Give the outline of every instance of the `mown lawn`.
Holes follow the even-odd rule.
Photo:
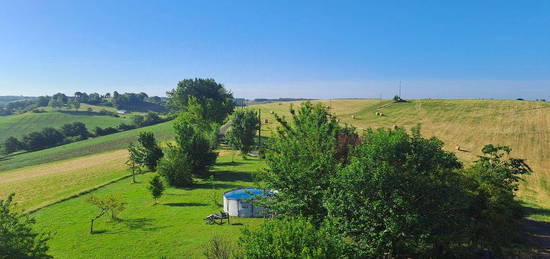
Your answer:
[[[4,171],[56,161],[79,157],[87,155],[126,148],[130,143],[136,141],[140,131],[149,131],[153,132],[158,140],[168,140],[174,136],[172,122],[165,122],[155,125],[141,128],[117,133],[110,135],[89,139],[39,151],[17,154],[8,156],[0,157],[0,175]]]
[[[50,206],[32,214],[37,219],[38,227],[43,230],[56,232],[50,241],[51,253],[55,258],[162,258],[185,258],[202,257],[203,247],[214,235],[223,235],[236,242],[242,228],[247,227],[253,228],[262,223],[264,219],[231,218],[231,224],[217,225],[206,225],[202,218],[212,213],[219,212],[222,208],[215,205],[210,197],[214,196],[221,205],[223,191],[246,186],[254,186],[253,177],[263,166],[263,162],[253,158],[243,160],[239,155],[234,156],[235,163],[231,163],[232,155],[230,151],[223,151],[213,171],[215,178],[215,190],[203,181],[199,180],[193,188],[185,189],[168,188],[158,205],[153,205],[153,201],[145,185],[151,173],[139,176],[137,184],[133,184],[127,179],[111,184],[91,193]],[[111,221],[106,217],[97,221],[95,225],[96,234],[89,234],[89,221],[99,211],[84,200],[91,194],[99,196],[114,195],[127,203],[125,212],[120,213],[120,221]]]

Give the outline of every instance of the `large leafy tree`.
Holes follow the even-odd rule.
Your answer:
[[[254,138],[258,129],[260,121],[258,117],[258,113],[256,111],[245,109],[239,109],[234,112],[231,117],[230,124],[230,128],[225,136],[229,144],[234,148],[241,151],[244,155],[250,152],[254,144]]]
[[[426,139],[421,137],[417,127],[411,136],[401,128],[394,130],[384,129],[370,130],[363,136],[362,143],[355,148],[350,164],[340,169],[325,200],[325,205],[336,228],[352,240],[351,244],[356,252],[355,256],[366,257],[382,257],[389,252],[396,256],[432,256],[438,258],[447,256],[451,245],[460,241],[468,221],[460,215],[468,208],[469,201],[463,187],[462,178],[452,170],[462,168],[461,164],[453,154],[442,149],[443,143],[436,138]]]
[[[473,166],[463,171],[464,175],[471,179],[469,189],[475,200],[471,205],[468,216],[473,219],[469,233],[470,238],[469,242],[475,248],[488,248],[497,254],[502,253],[504,248],[510,247],[521,239],[522,229],[520,223],[523,216],[523,211],[519,201],[516,200],[515,193],[519,187],[518,183],[523,175],[532,173],[532,169],[527,165],[525,159],[514,158],[510,156],[512,150],[506,146],[502,146],[486,145],[482,150],[483,155],[480,156],[478,160],[474,162]]]
[[[333,115],[331,115],[327,108],[319,104],[315,105],[309,102],[305,102],[297,110],[291,109],[292,118],[288,121],[276,115],[276,119],[281,125],[277,130],[275,135],[269,145],[269,149],[266,155],[267,169],[263,174],[263,178],[268,188],[280,191],[271,197],[266,206],[282,214],[312,217],[316,224],[320,223],[328,213],[323,204],[323,198],[340,163],[337,154],[339,131],[342,131]]]
[[[10,194],[6,200],[0,200],[0,258],[53,258],[46,253],[49,249],[47,242],[50,236],[46,233],[39,233],[33,230],[33,225],[35,224],[35,220],[26,215],[19,213],[15,210],[15,205],[13,201],[14,194]]]
[[[168,106],[173,112],[182,111],[187,111],[190,97],[194,97],[196,101],[201,105],[202,109],[200,115],[202,119],[208,122],[213,122],[221,124],[233,110],[235,106],[232,93],[226,90],[223,85],[218,83],[213,79],[206,79],[197,78],[193,79],[186,79],[179,82],[176,89],[167,92],[168,98]]]

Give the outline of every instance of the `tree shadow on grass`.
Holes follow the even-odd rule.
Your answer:
[[[249,172],[233,171],[218,171],[214,174],[215,179],[219,181],[231,181],[229,182],[236,181],[253,182],[254,178],[254,174]]]
[[[187,190],[204,189],[212,189],[212,185],[211,185],[207,183],[196,183],[189,187],[180,187],[177,189]],[[244,186],[240,185],[228,184],[220,183],[216,183],[215,186],[218,189],[228,189],[241,188]]]
[[[167,228],[170,226],[154,226],[155,221],[151,219],[147,218],[133,218],[131,219],[121,219],[114,221],[109,222],[107,228],[117,228],[112,230],[106,229],[96,230],[91,234],[117,234],[128,231],[147,231],[145,232],[157,231],[161,229]],[[122,230],[120,225],[122,225]]]
[[[191,207],[204,206],[208,206],[208,204],[202,203],[197,203],[191,202],[189,203],[165,203],[161,205],[163,205],[173,207]]]
[[[216,166],[237,166],[243,164],[243,162],[239,162],[235,161],[234,162],[228,161],[230,162],[224,162],[216,163],[215,167]]]

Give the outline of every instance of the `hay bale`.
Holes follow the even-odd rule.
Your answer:
[[[270,114],[274,114],[274,111],[272,110],[271,109]]]
[[[356,118],[356,116],[354,115],[352,115],[352,119],[355,120]]]
[[[461,147],[458,145],[457,144],[456,149],[457,151],[461,151]]]

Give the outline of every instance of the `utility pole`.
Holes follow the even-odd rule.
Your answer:
[[[259,121],[258,136],[258,147],[260,150],[261,146],[261,128],[262,124],[261,117],[261,109],[258,109],[258,117]]]

